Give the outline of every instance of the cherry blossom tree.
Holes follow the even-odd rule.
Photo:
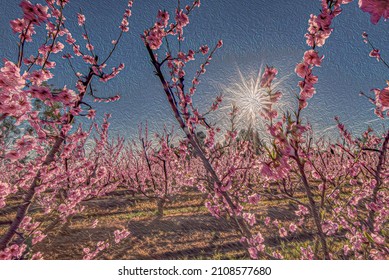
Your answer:
[[[122,155],[122,163],[123,167],[121,172],[122,184],[135,193],[156,201],[157,207],[157,217],[162,217],[164,212],[164,206],[181,194],[186,187],[193,187],[194,183],[193,166],[191,163],[191,157],[187,155],[186,149],[182,150],[185,144],[181,143],[177,144],[174,138],[174,130],[169,130],[165,127],[162,134],[155,134],[155,141],[149,140],[149,135],[148,126],[146,125],[143,132],[142,126],[139,127],[139,140],[126,147],[125,151]]]
[[[132,1],[130,1],[121,21],[118,38],[105,58],[99,61],[88,34],[84,15],[77,14],[78,23],[83,29],[86,44],[85,51],[76,41],[69,30],[65,27],[66,19],[63,15],[69,0],[47,0],[46,5],[36,4],[23,0],[20,5],[23,12],[23,17],[11,21],[12,30],[18,35],[19,41],[16,61],[5,60],[0,75],[0,117],[2,121],[7,119],[20,128],[21,134],[13,141],[2,141],[1,167],[4,172],[1,179],[0,208],[6,207],[8,198],[19,197],[22,201],[18,206],[10,226],[0,238],[0,246],[1,258],[21,258],[27,257],[36,258],[40,254],[30,255],[30,247],[43,240],[54,223],[48,226],[41,222],[34,221],[33,214],[38,209],[48,216],[56,216],[64,222],[69,216],[82,210],[80,202],[106,193],[115,189],[118,183],[115,172],[111,172],[121,148],[122,142],[113,143],[108,138],[108,116],[100,128],[97,124],[85,130],[81,125],[75,127],[75,120],[79,115],[93,119],[96,111],[85,101],[87,93],[94,96],[91,85],[95,76],[104,82],[115,77],[125,65],[120,65],[107,72],[104,69],[124,33],[128,31],[128,19],[131,14]],[[74,91],[67,86],[55,91],[45,85],[53,76],[51,69],[56,68],[55,56],[65,50],[65,43],[72,49],[72,54],[67,53],[62,56],[69,64],[77,79]],[[30,55],[26,53],[25,45],[34,40],[41,40],[35,36],[37,28],[45,28],[47,32],[39,49]],[[51,116],[43,119],[40,115],[40,109],[32,105],[35,99],[54,109]],[[87,64],[87,70],[83,73],[77,72],[72,62],[73,55],[82,59]],[[93,129],[97,133],[92,150],[86,150],[85,144]],[[116,96],[104,101],[118,100]],[[102,100],[95,96],[96,101]]]

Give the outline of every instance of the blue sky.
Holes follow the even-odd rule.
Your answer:
[[[293,1],[277,0],[272,1],[256,0],[226,1],[220,0],[201,0],[201,7],[192,14],[190,26],[185,30],[186,38],[184,46],[196,48],[202,44],[214,45],[221,38],[225,45],[216,54],[199,87],[195,101],[200,105],[210,104],[221,88],[238,81],[237,72],[238,68],[247,77],[257,72],[262,64],[272,65],[279,70],[279,77],[288,76],[283,84],[287,100],[294,100],[290,97],[298,91],[297,84],[299,79],[294,73],[295,66],[302,58],[304,51],[308,49],[304,37],[307,27],[308,18],[311,13],[319,13],[320,1],[312,0],[297,0]],[[360,133],[369,124],[379,128],[388,121],[377,121],[370,103],[358,95],[359,91],[369,92],[373,87],[385,87],[385,80],[389,78],[389,69],[368,56],[370,49],[362,40],[361,35],[364,30],[389,61],[389,22],[380,21],[379,25],[372,25],[369,20],[369,15],[358,9],[357,1],[344,6],[344,12],[333,21],[334,32],[320,51],[325,57],[321,68],[316,68],[315,72],[319,77],[317,92],[303,115],[319,130],[332,134],[333,118],[337,114],[353,132]],[[114,134],[129,135],[136,133],[138,124],[147,120],[153,130],[161,130],[164,124],[175,124],[158,80],[153,74],[153,69],[139,35],[152,24],[159,8],[174,11],[176,0],[135,0],[132,16],[130,20],[130,33],[126,34],[108,67],[116,66],[121,61],[127,66],[118,77],[105,84],[95,82],[94,87],[102,97],[120,93],[122,97],[119,102],[108,104],[93,104],[98,111],[112,113],[111,126]],[[75,14],[81,8],[86,17],[90,35],[97,53],[102,57],[108,52],[111,40],[118,34],[118,28],[127,0],[98,0],[90,1],[72,0],[67,9],[67,26],[80,41],[81,30],[76,24]],[[3,12],[0,18],[0,56],[15,60],[16,56],[16,37],[9,27],[9,21],[22,15],[18,5],[19,1],[11,0],[0,0],[0,8]],[[58,64],[52,84],[73,86],[74,82],[69,68],[62,59],[58,59]],[[202,62],[196,61],[187,67],[191,74]],[[80,71],[87,69],[81,64],[76,64]],[[32,43],[31,49],[40,44]]]

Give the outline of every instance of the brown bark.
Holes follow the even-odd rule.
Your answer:
[[[204,152],[198,143],[196,136],[190,132],[183,119],[174,101],[173,97],[173,93],[166,80],[161,70],[161,65],[155,58],[153,52],[150,47],[146,44],[147,49],[153,65],[156,71],[156,75],[157,75],[161,82],[166,96],[168,100],[170,106],[178,123],[185,134],[196,154],[201,160],[205,168],[209,173],[214,183],[215,181],[217,185],[221,186],[222,184],[211,164],[207,158]],[[239,229],[246,238],[251,238],[251,233],[247,224],[244,220],[232,214],[230,216],[234,219]],[[236,208],[236,207],[228,193],[223,190],[221,193],[226,202],[233,212]],[[209,191],[213,192],[214,190],[212,186],[210,186]]]
[[[311,210],[311,213],[313,217],[314,221],[319,237],[322,248],[324,254],[324,258],[327,260],[331,259],[330,258],[328,250],[327,242],[326,241],[326,237],[322,229],[321,223],[321,219],[318,211],[316,207],[316,204],[312,194],[311,189],[306,176],[303,165],[298,155],[297,150],[296,152],[296,157],[295,159],[298,166],[303,183],[306,194],[308,198]]]

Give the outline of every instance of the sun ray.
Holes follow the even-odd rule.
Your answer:
[[[266,112],[271,106],[276,109],[285,105],[281,102],[274,104],[272,102],[270,96],[266,88],[261,87],[262,67],[261,67],[257,74],[245,76],[239,68],[237,70],[237,80],[222,86],[223,102],[221,109],[223,114],[222,121],[226,126],[229,125],[229,116],[234,106],[237,110],[237,114],[235,117],[235,126],[240,131],[252,132],[257,133],[263,138],[265,138],[266,130],[265,122],[261,116],[261,114]],[[284,80],[283,78],[273,81],[272,90],[280,90],[280,85]]]

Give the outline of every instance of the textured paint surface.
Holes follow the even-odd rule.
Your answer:
[[[210,104],[222,88],[239,81],[237,68],[248,77],[257,73],[261,65],[272,65],[279,70],[279,77],[287,76],[283,84],[286,100],[295,107],[294,95],[298,90],[296,85],[299,79],[294,73],[295,66],[302,58],[304,51],[308,49],[304,40],[309,14],[319,12],[321,2],[313,0],[284,1],[244,0],[239,1],[203,0],[200,8],[192,14],[190,26],[185,30],[186,40],[183,44],[184,48],[195,48],[203,44],[214,45],[218,39],[223,39],[225,45],[217,53],[203,78],[195,99],[198,105]],[[333,118],[337,114],[353,132],[360,132],[366,128],[368,124],[380,129],[385,122],[377,119],[373,112],[373,106],[364,98],[358,96],[359,91],[369,92],[373,87],[385,87],[385,79],[389,79],[389,69],[368,56],[370,48],[362,42],[361,33],[366,31],[371,39],[381,51],[384,58],[389,56],[389,23],[382,21],[374,27],[369,20],[369,15],[360,11],[356,1],[345,6],[342,14],[333,21],[334,32],[320,51],[325,57],[321,68],[315,70],[319,78],[316,95],[310,101],[304,116],[320,131],[326,133],[335,133]],[[143,44],[139,36],[143,30],[153,24],[158,8],[174,11],[176,1],[139,0],[134,2],[133,15],[130,20],[130,33],[125,36],[108,68],[115,66],[121,61],[127,66],[118,77],[106,84],[95,83],[96,92],[103,97],[121,93],[121,100],[115,103],[94,105],[100,114],[104,111],[112,113],[111,126],[114,133],[125,135],[136,133],[138,124],[147,120],[153,130],[160,130],[164,124],[173,124],[173,118],[148,58]],[[84,41],[80,37],[82,30],[76,25],[75,14],[81,8],[86,17],[90,35],[97,53],[106,54],[111,45],[111,40],[115,39],[122,13],[126,5],[126,1],[114,0],[100,0],[90,1],[72,0],[66,14],[69,22],[68,27],[80,42]],[[9,21],[20,16],[21,12],[16,0],[1,0],[0,35],[0,57],[14,60],[17,52],[16,38],[9,27]],[[59,86],[67,85],[72,86],[74,81],[69,68],[62,59],[58,59],[53,84]],[[187,66],[188,80],[202,60],[196,61]],[[42,42],[36,41],[29,48],[35,48]],[[78,64],[80,73],[87,66]]]

